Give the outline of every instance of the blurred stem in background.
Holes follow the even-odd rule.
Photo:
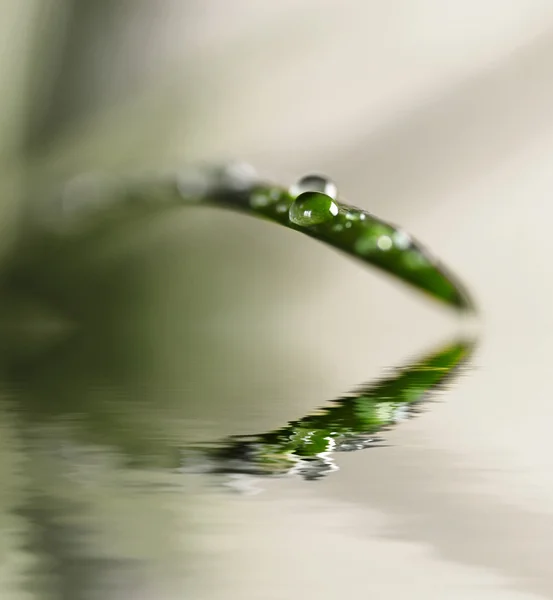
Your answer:
[[[136,379],[144,359],[144,328],[134,329],[133,299],[141,271],[130,265],[99,264],[95,257],[97,240],[91,239],[44,248],[33,272],[26,277],[5,278],[19,258],[19,251],[36,232],[30,230],[28,216],[43,198],[50,174],[42,165],[56,164],[55,148],[61,134],[78,127],[82,121],[114,100],[105,90],[115,79],[117,45],[129,12],[138,12],[145,2],[89,2],[54,0],[13,0],[2,3],[0,23],[6,47],[0,55],[2,90],[0,129],[1,193],[0,282],[0,384],[2,391],[0,426],[10,432],[0,462],[4,493],[0,497],[0,514],[4,531],[14,532],[0,550],[0,595],[7,598],[21,592],[10,588],[12,581],[33,581],[32,592],[39,597],[88,598],[118,565],[114,543],[126,545],[137,519],[116,542],[103,519],[97,519],[94,544],[78,521],[89,522],[91,515],[110,511],[113,496],[121,497],[120,489],[107,490],[94,504],[85,493],[86,485],[70,480],[70,465],[59,453],[70,448],[96,444],[100,452],[119,447],[131,462],[140,462],[139,456],[156,456],[161,440],[159,412],[152,430],[152,412],[143,406],[156,399],[162,406],[163,394],[149,394]],[[160,531],[164,530],[164,508],[151,506]],[[123,562],[132,563],[131,542],[118,553]],[[156,548],[172,546],[166,531]],[[107,139],[100,152],[109,153],[110,145]],[[124,532],[124,515],[116,520]],[[108,539],[98,544],[98,531]]]
[[[40,251],[41,241],[33,239],[37,232],[29,225],[29,216],[53,187],[59,187],[64,179],[75,173],[56,169],[56,156],[65,143],[60,140],[71,131],[78,131],[82,124],[127,97],[132,89],[139,94],[148,85],[140,78],[142,59],[156,44],[156,36],[163,35],[162,22],[155,18],[160,8],[145,0],[116,2],[80,2],[76,0],[38,0],[22,3],[4,2],[2,23],[9,34],[5,36],[8,51],[2,53],[4,82],[0,126],[0,154],[3,166],[2,184],[4,201],[0,209],[0,218],[3,228],[0,244],[0,265],[9,271],[29,237],[36,243],[40,256],[36,267],[44,272],[33,273],[26,280],[32,284],[26,289],[4,289],[5,307],[28,309],[35,303],[44,303],[56,312],[66,311],[68,317],[84,316],[79,304],[85,300],[82,294],[74,297],[76,282],[67,271],[63,262],[71,261],[71,275],[77,274],[84,282],[94,276],[94,269],[78,268],[78,263],[85,255],[78,251],[95,244],[93,240],[81,240],[76,244],[62,245],[54,251],[43,239],[44,254]],[[105,165],[113,161],[117,152],[110,140],[104,140],[96,155],[79,168],[94,169],[98,161]],[[140,30],[148,32],[146,45]]]

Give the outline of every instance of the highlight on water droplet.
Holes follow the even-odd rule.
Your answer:
[[[289,192],[292,198],[296,198],[300,195],[306,192],[318,192],[327,196],[336,201],[338,194],[337,185],[331,179],[315,174],[311,174],[301,178],[294,184],[290,188]]]
[[[332,198],[325,194],[313,191],[308,191],[299,195],[291,205],[289,211],[289,218],[291,222],[299,226],[308,226],[317,225],[328,221],[334,218],[339,212],[339,208]]]

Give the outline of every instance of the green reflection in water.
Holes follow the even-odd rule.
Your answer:
[[[245,437],[233,437],[214,448],[198,449],[208,460],[205,468],[222,473],[240,473],[260,475],[278,475],[295,472],[307,479],[318,479],[336,468],[330,456],[332,452],[360,450],[375,445],[381,440],[374,435],[415,414],[420,408],[421,403],[429,397],[430,393],[444,386],[459,372],[459,367],[468,360],[474,350],[474,341],[458,340],[447,344],[402,368],[385,378],[362,387],[355,392],[335,400],[328,406],[276,430]]]

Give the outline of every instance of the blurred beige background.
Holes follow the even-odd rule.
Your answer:
[[[500,0],[445,2],[439,0],[251,1],[120,1],[94,19],[83,6],[30,1],[2,3],[5,52],[0,53],[4,116],[0,121],[6,192],[3,209],[6,246],[16,214],[22,160],[37,181],[58,181],[76,172],[101,169],[120,171],[154,166],[177,166],[187,160],[239,158],[253,163],[264,175],[285,182],[314,169],[333,177],[349,201],[406,226],[453,266],[473,289],[482,310],[482,343],[472,371],[432,410],[388,435],[391,448],[338,456],[340,471],[313,486],[300,481],[270,482],[264,494],[245,498],[214,492],[208,482],[187,475],[184,494],[193,507],[191,542],[171,558],[186,563],[186,577],[152,578],[129,598],[177,598],[218,599],[332,599],[348,595],[400,598],[536,599],[553,597],[553,448],[549,350],[553,341],[552,235],[553,153],[553,4],[548,0]],[[198,212],[155,225],[141,242],[143,285],[139,302],[148,308],[148,339],[155,349],[148,366],[152,379],[201,399],[190,414],[190,428],[219,434],[275,427],[455,332],[459,326],[451,316],[393,283],[294,233],[234,215]],[[194,363],[185,367],[176,351],[185,336],[196,341]],[[39,107],[32,128],[21,116],[30,88]],[[36,81],[43,68],[60,74],[55,87]],[[179,263],[184,252],[206,265],[201,273]],[[208,400],[223,397],[243,407],[239,414]],[[38,61],[31,52],[43,35],[45,41]],[[83,28],[68,37],[71,18]],[[211,375],[214,354],[221,361],[216,376]],[[188,321],[178,324],[185,299]],[[123,253],[139,252],[126,244]]]

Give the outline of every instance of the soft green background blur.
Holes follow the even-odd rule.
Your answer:
[[[553,294],[550,273],[553,176],[553,5],[547,0],[495,0],[454,3],[437,0],[255,1],[104,0],[98,1],[4,0],[0,5],[1,158],[0,255],[3,273],[13,267],[19,236],[29,235],[28,214],[40,209],[48,191],[80,171],[124,172],[235,158],[252,162],[263,174],[284,184],[311,170],[329,174],[349,201],[413,230],[466,280],[483,309],[483,339],[476,366],[433,410],[388,435],[391,447],[339,456],[340,471],[314,486],[297,480],[269,482],[263,495],[245,498],[222,493],[209,478],[171,472],[179,444],[274,428],[454,333],[459,326],[451,315],[398,285],[290,231],[232,214],[200,208],[132,224],[97,239],[71,241],[53,260],[46,252],[22,281],[4,288],[1,300],[0,598],[116,598],[281,599],[371,594],[383,600],[401,598],[549,599],[553,594],[550,558],[553,547],[553,480],[549,380]]]

